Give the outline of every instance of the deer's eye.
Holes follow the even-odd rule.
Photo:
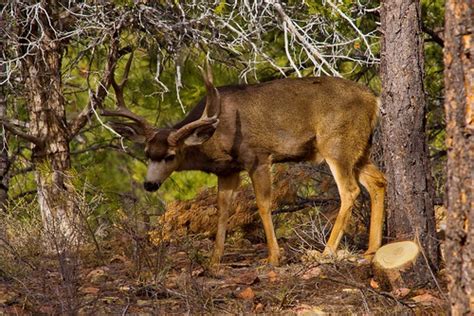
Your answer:
[[[164,162],[169,162],[173,160],[174,160],[176,155],[172,154],[165,156],[164,160],[166,161]]]

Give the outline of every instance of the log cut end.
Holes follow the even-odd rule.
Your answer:
[[[406,266],[414,263],[420,253],[420,249],[416,243],[412,241],[403,241],[385,245],[378,250],[375,255],[372,262],[381,268],[386,269],[402,269]]]
[[[385,245],[376,252],[372,262],[375,280],[380,284],[383,289],[392,290],[399,288],[411,288],[417,284],[420,280],[416,276],[418,272],[422,268],[423,262],[420,255],[421,252],[419,247],[414,241],[403,241]]]

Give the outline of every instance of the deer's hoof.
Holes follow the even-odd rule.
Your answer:
[[[216,265],[208,268],[206,272],[206,275],[213,278],[220,279],[224,277],[224,269],[220,266],[222,265]]]
[[[335,256],[335,253],[330,247],[326,246],[322,254],[323,257],[331,257]]]
[[[376,251],[368,250],[363,254],[363,258],[369,262],[371,262],[374,256]]]
[[[220,263],[219,261],[215,261],[211,260],[206,270],[206,274],[211,277],[216,278],[222,278],[224,273],[224,271],[223,267]]]
[[[211,257],[210,261],[209,262],[209,266],[212,267],[216,267],[220,265],[221,257],[221,255],[214,252]]]
[[[268,258],[261,260],[262,264],[270,265],[276,267],[280,265],[280,263],[279,256],[269,256]]]

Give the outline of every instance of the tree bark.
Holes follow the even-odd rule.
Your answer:
[[[9,181],[8,172],[10,168],[10,162],[8,154],[8,148],[7,137],[5,128],[1,125],[0,144],[0,210],[5,211],[6,204],[8,199],[8,195]],[[0,118],[6,117],[7,111],[7,93],[5,85],[0,84]],[[0,55],[1,53],[0,60],[6,60],[4,52],[4,42],[5,38],[4,29],[5,31],[4,25],[3,16],[0,16]],[[0,66],[0,82],[5,81],[6,71],[6,66],[3,62]]]
[[[36,50],[27,57],[23,66],[26,79],[25,83],[29,93],[29,133],[39,141],[35,143],[32,149],[32,161],[35,167],[35,177],[37,185],[38,199],[44,228],[49,242],[70,242],[76,239],[75,214],[68,188],[68,173],[70,169],[69,132],[67,125],[64,99],[62,93],[61,70],[62,46],[50,26],[45,12],[40,12],[39,22],[33,22],[28,31],[31,40],[42,38]],[[43,4],[48,14],[54,17],[55,4]],[[54,248],[64,248],[64,245],[50,245]]]
[[[420,245],[428,260],[431,268],[438,269],[439,248],[436,237],[433,201],[434,191],[433,187],[425,133],[425,105],[423,83],[423,41],[422,37],[420,3],[416,0],[392,0],[382,2],[381,21],[383,30],[381,74],[382,84],[382,118],[381,123],[385,170],[388,183],[387,196],[387,221],[388,235],[391,241],[412,240],[419,240]],[[432,281],[426,265],[416,271],[423,276],[426,283]]]
[[[8,148],[7,137],[5,129],[2,125],[1,127],[0,142],[0,210],[5,211],[5,206],[7,202],[8,198],[8,171],[10,168],[10,161],[8,157]],[[0,84],[0,118],[6,117],[7,111],[7,98],[6,91],[6,87]],[[6,68],[5,63],[0,66],[0,83],[5,79]],[[0,52],[4,52],[3,42],[4,40],[4,36],[3,31],[0,31]],[[0,20],[0,30],[3,30],[3,20]],[[0,56],[0,60],[5,60],[4,56]],[[0,19],[2,19],[1,15]]]
[[[446,4],[445,19],[445,48],[444,52],[445,74],[445,96],[446,130],[447,134],[446,143],[448,152],[446,206],[448,211],[447,218],[446,241],[445,249],[446,259],[446,265],[449,275],[449,287],[452,315],[466,315],[474,311],[474,198],[473,194],[474,162],[474,143],[472,139],[474,128],[474,84],[473,55],[474,48],[472,40],[473,26],[472,16],[473,12],[472,2],[468,0],[448,0]]]
[[[5,211],[8,198],[9,179],[8,172],[10,168],[10,162],[8,154],[8,145],[6,131],[2,125],[0,136],[1,140],[0,141],[0,210]],[[0,118],[5,117],[7,108],[7,99],[4,87],[0,87]],[[0,44],[0,52],[2,48]],[[4,72],[1,68],[0,72]],[[2,80],[1,75],[0,80]]]

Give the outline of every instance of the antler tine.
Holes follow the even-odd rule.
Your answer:
[[[103,110],[101,114],[104,116],[118,116],[127,118],[140,124],[144,127],[149,127],[150,125],[144,118],[130,111],[126,105],[124,100],[123,89],[128,80],[128,76],[130,71],[131,65],[133,58],[133,51],[132,51],[128,60],[125,67],[123,76],[120,84],[117,83],[115,77],[115,67],[113,67],[111,77],[111,84],[116,94],[117,108],[116,110]]]
[[[131,51],[129,59],[127,61],[124,71],[123,77],[121,82],[119,86],[115,80],[115,76],[113,74],[111,77],[112,85],[115,87],[113,88],[123,89],[123,87],[126,83],[128,79],[129,72],[131,67],[131,65],[133,58],[134,53],[135,52]],[[115,65],[114,68],[112,70],[113,73],[115,70]]]
[[[120,84],[117,84],[116,80],[115,79],[115,66],[112,70],[111,80],[111,84],[115,92],[118,105],[119,108],[126,108],[123,95],[123,88],[128,80],[128,77],[133,57],[133,51],[132,51],[128,60],[125,67],[123,76],[122,80]]]
[[[219,122],[218,117],[220,113],[220,108],[221,104],[220,99],[220,95],[218,91],[213,84],[213,79],[212,72],[211,68],[209,64],[209,61],[206,57],[206,67],[205,71],[202,67],[198,67],[201,71],[206,88],[207,92],[206,103],[205,108],[202,115],[199,119],[188,124],[175,131],[168,136],[168,141],[170,145],[175,146],[177,145],[179,141],[189,135],[195,130],[200,127],[214,125]]]
[[[188,124],[184,126],[178,130],[172,133],[168,136],[168,143],[172,146],[176,146],[180,140],[189,135],[196,129],[203,126],[207,126],[212,125],[218,122],[219,121],[217,118],[213,117],[209,118],[207,117],[205,118],[201,118]]]
[[[206,58],[205,65],[206,70],[199,66],[199,68],[201,71],[203,79],[204,80],[207,92],[205,111],[202,116],[204,116],[217,118],[220,113],[220,95],[216,87],[214,86],[213,81],[212,69],[210,66],[208,57]]]
[[[115,116],[124,117],[134,121],[144,126],[149,126],[149,123],[142,117],[132,112],[126,107],[122,107],[118,106],[117,110],[106,110],[104,109],[101,113],[102,116]]]

